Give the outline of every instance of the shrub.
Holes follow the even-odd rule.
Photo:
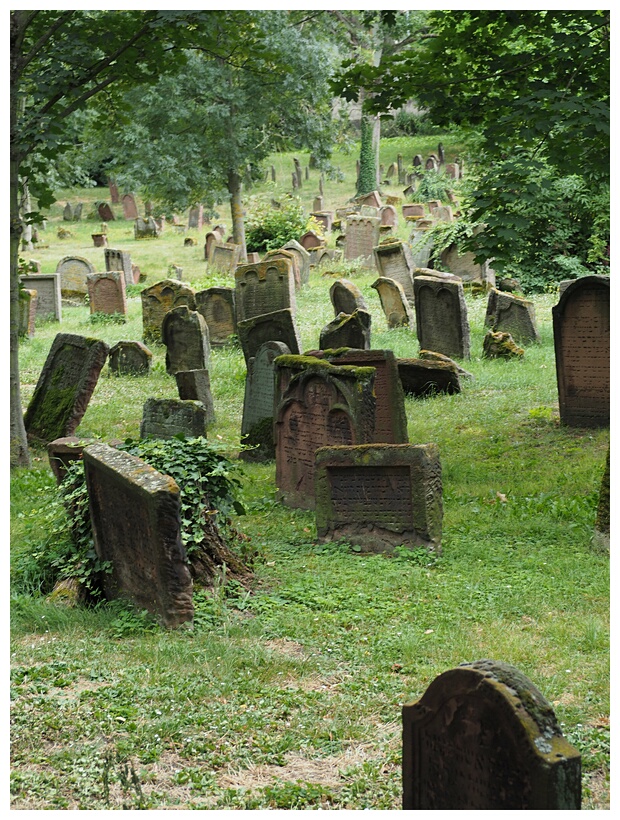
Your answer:
[[[290,198],[282,204],[280,208],[274,208],[266,197],[253,197],[251,201],[251,211],[246,230],[246,244],[248,252],[256,252],[261,253],[280,248],[290,240],[297,239],[305,232],[307,219],[300,201],[296,198]]]

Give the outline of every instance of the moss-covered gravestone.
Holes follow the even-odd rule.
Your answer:
[[[21,287],[19,291],[19,322],[18,331],[20,337],[32,338],[35,334],[35,320],[37,309],[38,294],[36,290]]]
[[[208,267],[209,271],[216,270],[225,273],[233,273],[239,263],[241,251],[241,246],[230,242],[222,242],[220,241],[213,244],[209,252],[209,256]]]
[[[364,310],[359,309],[350,314],[340,313],[332,321],[322,328],[320,333],[319,346],[321,350],[334,349],[346,347],[366,350],[370,348],[371,323],[371,314]]]
[[[163,319],[161,333],[163,342],[166,346],[166,370],[172,376],[178,371],[200,370],[208,367],[210,355],[209,333],[207,325],[201,314],[194,310],[190,310],[186,305],[181,305],[167,312]]]
[[[294,316],[296,308],[294,274],[290,260],[279,258],[252,265],[239,265],[235,272],[235,290],[237,321],[240,322],[261,315],[284,309],[290,309]]]
[[[500,331],[510,333],[514,340],[521,344],[540,341],[540,336],[537,329],[534,303],[521,297],[492,288],[489,293],[485,318],[485,326],[489,327],[494,331]]]
[[[274,360],[279,356],[290,354],[289,348],[283,343],[276,341],[268,341],[261,345],[255,356],[249,359],[245,385],[245,390],[241,431],[243,443],[253,448],[241,451],[241,457],[248,461],[263,461],[275,459],[274,418],[275,375]]]
[[[68,256],[60,260],[57,265],[56,272],[60,277],[60,285],[62,296],[84,296],[87,292],[87,275],[95,273],[95,269],[91,262],[83,257],[75,256]]]
[[[247,365],[252,357],[256,356],[261,346],[268,341],[276,341],[285,344],[292,354],[298,355],[301,350],[301,343],[291,309],[282,309],[238,322],[238,335],[244,356]]]
[[[27,434],[30,439],[47,442],[73,434],[81,421],[98,380],[100,372],[106,361],[109,349],[106,343],[97,339],[62,333],[55,337],[24,417]]]
[[[195,293],[193,289],[177,281],[169,279],[159,281],[141,292],[143,328],[143,342],[162,342],[161,335],[162,322],[166,313],[174,308],[185,305],[191,310],[196,310]]]
[[[506,332],[490,330],[486,333],[483,339],[483,358],[494,359],[500,358],[505,359],[518,359],[524,357],[524,349],[517,345],[510,334]]]
[[[334,315],[337,316],[341,313],[349,315],[353,314],[357,310],[362,310],[368,312],[368,307],[359,288],[353,283],[345,279],[339,279],[334,282],[330,288],[330,297],[334,310]]]
[[[449,361],[440,361],[426,360],[422,358],[397,359],[398,370],[404,393],[415,397],[421,398],[443,393],[452,394],[461,392],[459,371],[456,363]]]
[[[287,261],[290,264],[296,291],[300,290],[301,286],[301,273],[298,256],[290,251],[282,249],[273,249],[264,254],[262,261],[264,263],[278,259]],[[257,259],[253,262],[249,258],[247,263],[258,264],[261,262],[259,255],[256,254]]]
[[[416,326],[418,340],[421,348],[438,352],[453,358],[470,358],[470,333],[462,282],[456,277],[439,277],[432,275],[416,275],[414,279]]]

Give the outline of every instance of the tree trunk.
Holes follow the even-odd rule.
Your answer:
[[[381,119],[380,115],[376,115],[373,125],[373,144],[375,159],[376,181],[376,190],[379,191],[382,181],[380,177],[380,145],[381,123]]]
[[[242,178],[236,170],[229,170],[228,177],[228,188],[231,198],[231,212],[233,232],[233,239],[234,243],[241,246],[240,262],[247,262],[247,256],[245,236],[245,229],[242,196]]]

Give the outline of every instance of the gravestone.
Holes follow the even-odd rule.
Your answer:
[[[238,325],[238,335],[247,367],[251,358],[256,357],[261,346],[270,341],[275,341],[285,344],[292,354],[297,355],[301,352],[301,344],[291,309],[284,309],[278,311],[259,315],[247,320],[242,320]]]
[[[274,259],[254,265],[239,265],[235,272],[235,294],[237,323],[256,316],[284,309],[290,309],[294,315],[296,308],[294,275],[290,261],[285,259]]]
[[[52,319],[60,321],[62,317],[61,306],[60,276],[58,273],[52,274],[42,274],[26,274],[20,276],[20,282],[24,288],[37,290],[37,299],[36,316],[41,319]]]
[[[397,360],[399,375],[404,393],[417,398],[423,398],[443,393],[452,395],[461,392],[460,376],[458,366],[450,360],[445,361],[429,360],[422,358],[406,358]]]
[[[308,284],[310,275],[310,254],[300,243],[295,240],[290,240],[281,249],[292,253],[297,259],[300,276],[300,284],[302,285]]]
[[[374,267],[373,247],[378,244],[380,221],[378,217],[352,216],[348,217],[345,236],[344,259],[349,260],[361,259],[361,264],[367,267]]]
[[[197,437],[202,437],[206,435],[207,416],[205,407],[200,401],[148,398],[143,407],[143,414],[140,429],[140,438],[150,437],[166,439],[182,433],[186,438]]]
[[[393,162],[389,165],[389,166],[387,170],[386,177],[387,180],[391,180],[398,172],[398,167],[397,163]]]
[[[128,375],[139,376],[148,375],[150,371],[152,359],[152,353],[145,345],[138,341],[122,340],[112,346],[109,352],[109,368],[112,373],[121,376]]]
[[[62,296],[84,296],[87,292],[87,275],[95,272],[94,266],[85,258],[77,256],[68,256],[60,260],[55,271],[60,277],[60,287]]]
[[[321,227],[322,231],[326,233],[331,232],[334,215],[332,211],[325,211],[323,212],[312,212],[311,215]]]
[[[487,308],[484,325],[495,331],[501,331],[510,333],[514,340],[521,344],[540,341],[540,336],[536,327],[535,308],[533,302],[518,296],[509,293],[505,293],[493,288],[489,293]]]
[[[452,245],[441,252],[440,259],[443,267],[460,277],[464,283],[471,282],[479,282],[489,286],[495,287],[496,281],[495,273],[487,260],[482,264],[477,264],[474,259],[474,254],[471,252],[460,253],[456,245]],[[428,265],[428,259],[424,265],[420,265],[420,267]]]
[[[130,256],[131,253],[115,249],[107,248],[104,251],[104,258],[106,271],[123,271],[125,279],[125,286],[137,284],[137,281],[135,280]]]
[[[460,176],[460,171],[458,163],[447,163],[445,166],[445,172],[448,177],[455,180],[459,180]]]
[[[266,263],[276,259],[287,260],[291,267],[291,270],[296,291],[301,289],[301,272],[299,267],[298,256],[290,251],[282,249],[275,249],[267,252],[263,257],[262,262]],[[248,264],[257,264],[262,260],[258,259],[253,263],[248,258]]]
[[[68,467],[74,462],[82,459],[83,452],[84,448],[90,444],[97,443],[95,439],[87,439],[74,436],[57,438],[46,446],[50,468],[56,479],[57,485],[60,485],[66,476]]]
[[[92,239],[94,247],[100,247],[107,248],[107,234],[103,233],[95,233],[90,235]]]
[[[562,291],[558,304],[552,308],[557,381],[558,385],[560,417],[562,423],[574,427],[597,427],[610,425],[610,282],[607,276],[586,276],[573,281]]]
[[[181,540],[181,509],[179,488],[172,478],[158,472],[139,458],[104,444],[91,444],[84,449],[83,458],[95,550],[99,559],[111,563],[111,572],[102,574],[104,593],[107,599],[127,598],[139,609],[145,609],[157,617],[163,626],[171,629],[193,621],[193,586],[185,549]]]
[[[239,263],[241,251],[241,247],[231,242],[215,242],[210,252],[210,257],[208,265],[209,270],[213,269],[225,273],[233,273]]]
[[[595,523],[594,536],[594,544],[607,550],[610,550],[610,449],[608,446],[606,461],[600,486]]]
[[[38,379],[33,395],[24,416],[24,423],[29,438],[48,442],[61,437],[73,435],[85,412],[108,354],[108,345],[103,341],[71,334],[61,333],[56,335]]]
[[[321,330],[320,335],[319,347],[321,350],[336,349],[348,347],[364,350],[370,349],[371,320],[371,314],[366,311],[359,309],[350,314],[341,313]]]
[[[63,210],[63,221],[73,221],[73,210],[70,204],[67,202]]]
[[[159,237],[161,233],[161,228],[153,217],[149,216],[145,219],[138,216],[134,222],[134,237],[136,240],[153,238]]]
[[[73,216],[73,220],[77,222],[77,221],[81,221],[82,214],[83,208],[83,203],[79,202],[76,206],[74,210]]]
[[[492,359],[521,359],[524,355],[524,349],[517,346],[510,334],[506,332],[489,330],[483,339],[483,358]]]
[[[181,305],[168,311],[163,318],[161,330],[161,338],[167,349],[166,354],[166,370],[170,376],[179,371],[200,370],[208,368],[210,352],[208,327],[202,315],[195,310],[191,310],[185,305]]]
[[[225,287],[212,287],[195,293],[195,308],[204,318],[208,327],[210,344],[214,347],[219,347],[229,344],[233,335],[237,333],[235,303],[235,292],[233,288]]]
[[[397,239],[392,241],[387,241],[373,248],[375,264],[382,278],[388,278],[400,283],[408,301],[412,304],[414,300],[413,279],[413,261],[411,251],[408,245]]]
[[[143,328],[143,342],[161,342],[161,329],[164,316],[168,311],[181,305],[185,305],[191,310],[195,310],[196,306],[195,299],[195,292],[189,287],[175,280],[165,279],[145,289],[141,293]]]
[[[319,212],[323,211],[324,205],[324,198],[321,196],[316,196],[313,201],[313,206],[312,210],[315,212]]]
[[[112,204],[119,204],[119,193],[117,185],[115,181],[109,179],[108,185],[110,197]]]
[[[252,446],[253,449],[241,451],[240,456],[243,460],[254,462],[275,459],[274,420],[275,372],[274,359],[279,356],[290,354],[290,350],[283,342],[269,341],[261,345],[255,356],[249,359],[246,377],[241,433],[244,444]]]
[[[427,268],[429,264],[430,258],[434,245],[434,241],[433,236],[430,230],[431,224],[422,225],[422,222],[428,222],[425,220],[416,221],[410,237],[411,258],[414,270],[420,268]]]
[[[379,218],[379,209],[372,205],[367,205],[363,204],[359,206],[357,215],[362,216],[368,217]]]
[[[108,203],[103,202],[98,205],[97,211],[100,218],[105,222],[115,221],[115,217],[113,211]]]
[[[427,157],[425,164],[425,171],[431,171],[438,172],[438,163],[434,156]]]
[[[552,707],[527,677],[513,666],[492,660],[481,660],[454,668],[435,678],[418,702],[404,705],[402,710],[403,730],[403,810],[529,810],[579,809],[581,802],[581,762],[579,753],[563,736]]]
[[[407,298],[403,287],[399,282],[387,277],[379,277],[371,286],[378,293],[385,316],[387,320],[388,328],[406,327],[412,330],[415,330],[415,317]]]
[[[367,205],[377,209],[381,208],[383,204],[379,192],[375,190],[367,194],[360,197],[356,200],[359,204],[361,206]]]
[[[125,285],[125,274],[121,271],[111,271],[104,273],[88,274],[87,279],[90,313],[102,313],[110,315],[116,314],[126,316],[127,310],[127,303]]]
[[[204,256],[205,260],[209,261],[212,250],[215,244],[221,242],[223,237],[218,231],[215,229],[206,233],[205,237]]]
[[[339,367],[309,356],[285,356],[275,359],[275,395],[280,398],[276,414],[276,483],[279,499],[288,506],[309,509],[314,509],[314,478],[316,449],[324,446],[361,444],[371,441],[375,423],[374,368]]]
[[[395,228],[398,226],[398,216],[395,207],[391,205],[386,205],[381,208],[379,212],[380,226],[383,227],[387,226]]]
[[[340,261],[342,257],[342,250],[321,247],[312,250],[310,254],[310,263],[316,268],[336,262]]]
[[[462,282],[425,275],[414,276],[416,328],[420,348],[438,352],[451,357],[468,359],[470,355],[470,334]]]
[[[406,204],[403,204],[401,210],[402,214],[405,218],[410,217],[424,217],[426,212],[424,204],[420,203],[410,203]]]
[[[207,425],[215,422],[215,415],[214,406],[210,383],[210,377],[208,369],[194,369],[196,370],[178,371],[174,374],[180,399],[185,400],[198,401],[204,406],[206,411],[205,420]]]
[[[19,289],[19,312],[18,335],[23,338],[32,338],[35,334],[35,321],[37,306],[37,291],[32,289],[22,288]]]
[[[341,313],[350,315],[357,310],[369,311],[360,289],[353,283],[346,279],[338,279],[331,285],[329,293],[334,310],[334,315],[337,316]]]
[[[393,552],[396,547],[424,548],[437,553],[441,553],[442,519],[443,515],[441,469],[437,445],[381,444],[323,447],[316,451],[315,486],[317,539],[321,542],[344,540],[361,548],[363,553]]]
[[[307,251],[313,248],[318,247],[324,244],[324,240],[315,232],[311,230],[309,230],[300,237],[299,242],[302,247]]]
[[[134,196],[129,193],[122,196],[122,203],[124,218],[130,220],[135,220],[139,218],[139,214]]]
[[[199,205],[189,210],[188,221],[188,228],[201,230],[203,226],[204,220],[204,209],[203,205]]]
[[[450,223],[454,221],[454,218],[451,206],[445,206],[441,205],[433,210],[433,214],[434,218],[440,221],[446,222]]]

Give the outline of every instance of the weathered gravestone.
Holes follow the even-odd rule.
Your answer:
[[[391,279],[401,284],[407,299],[411,305],[414,301],[413,276],[413,261],[410,249],[406,243],[399,240],[391,240],[379,245],[373,248],[375,263],[381,277]]]
[[[161,328],[165,314],[170,310],[181,305],[185,305],[191,310],[195,310],[195,292],[189,287],[175,280],[167,279],[156,283],[150,287],[145,289],[141,292],[143,327],[143,341],[148,342],[161,342]]]
[[[140,429],[140,438],[150,437],[166,439],[181,434],[188,438],[206,436],[207,415],[206,408],[200,401],[190,400],[162,399],[148,398],[143,407],[143,414]]]
[[[20,276],[20,282],[23,287],[27,289],[33,289],[37,291],[37,297],[36,316],[42,319],[47,319],[51,318],[58,321],[61,321],[61,305],[60,274],[28,274]]]
[[[540,342],[540,337],[536,325],[535,310],[534,303],[521,297],[492,288],[489,293],[484,325],[495,331],[501,331],[509,333],[518,343]]]
[[[345,279],[338,279],[331,285],[329,294],[334,310],[334,315],[337,316],[341,313],[349,315],[360,309],[368,312],[368,308],[360,290],[355,284]]]
[[[138,280],[134,278],[134,273],[129,252],[122,251],[117,249],[105,248],[104,255],[106,271],[122,271],[124,274],[126,286],[136,284]]]
[[[322,542],[341,540],[360,546],[364,552],[393,552],[395,547],[424,548],[441,553],[442,518],[443,514],[442,499],[441,468],[437,445],[381,444],[366,445],[323,447],[316,451],[315,480],[316,523],[318,540]]]
[[[173,375],[178,371],[200,370],[208,368],[210,352],[209,335],[207,324],[201,314],[194,310],[190,310],[186,305],[180,305],[167,312],[162,320],[161,337],[167,349],[166,354],[166,369],[169,375]]]
[[[117,314],[125,317],[127,310],[127,304],[125,286],[125,274],[120,271],[111,271],[104,273],[88,274],[87,279],[90,313],[102,313],[112,315]]]
[[[324,205],[324,198],[321,196],[316,196],[313,201],[313,206],[312,210],[315,212],[319,212],[323,211]]]
[[[212,251],[215,244],[222,241],[222,236],[219,232],[214,229],[214,230],[207,232],[205,236],[204,255],[205,260],[210,261],[210,256]]]
[[[35,319],[36,315],[38,298],[36,290],[24,288],[19,288],[19,312],[18,335],[25,338],[32,338],[35,333]]]
[[[125,194],[122,198],[122,203],[124,218],[130,220],[135,220],[139,218],[139,214],[134,196],[131,194]]]
[[[382,201],[379,192],[375,190],[367,194],[360,197],[356,200],[359,204],[361,206],[367,205],[378,209],[382,207]]]
[[[431,214],[433,214],[433,211],[441,206],[442,204],[440,200],[431,200],[426,203]]]
[[[195,300],[196,310],[202,315],[206,322],[209,330],[209,338],[211,346],[218,347],[229,344],[237,329],[236,323],[235,292],[233,288],[223,287],[212,287],[195,293]]]
[[[282,249],[291,253],[296,257],[300,274],[300,285],[308,284],[310,273],[310,254],[300,243],[295,240],[291,240],[284,245],[283,245]]]
[[[408,301],[402,284],[391,278],[385,277],[380,277],[372,283],[371,287],[376,290],[380,298],[381,303],[387,322],[389,328],[406,327],[413,330],[415,326],[415,319],[414,314]]]
[[[301,271],[299,265],[298,257],[290,251],[282,249],[276,249],[269,251],[263,256],[262,261],[264,263],[270,262],[277,259],[286,260],[290,265],[296,291],[301,289]],[[248,264],[257,264],[262,260],[258,259],[254,262],[248,258]]]
[[[261,346],[267,342],[272,341],[280,342],[287,346],[290,352],[297,356],[301,350],[301,343],[292,312],[289,308],[264,314],[239,322],[238,327],[238,335],[247,367],[251,358],[256,357]]]
[[[524,349],[516,345],[511,335],[506,332],[489,330],[483,339],[483,350],[482,354],[483,358],[492,359],[521,359],[524,355]]]
[[[149,216],[147,218],[137,217],[134,222],[134,237],[136,240],[152,238],[156,238],[160,236],[161,232],[161,228],[153,217]]]
[[[290,309],[294,315],[296,307],[294,275],[290,261],[286,259],[276,259],[254,265],[239,265],[235,272],[235,290],[236,312],[238,323],[256,316],[284,309]]]
[[[101,247],[106,248],[108,239],[107,238],[107,234],[103,233],[95,233],[90,235],[92,239],[94,247]]]
[[[98,205],[97,211],[100,218],[105,222],[115,221],[115,217],[113,212],[109,204],[105,202],[103,202]]]
[[[56,479],[57,485],[60,485],[66,476],[68,467],[74,462],[82,459],[83,449],[90,444],[97,443],[95,439],[85,439],[74,436],[57,438],[46,446],[50,468]]]
[[[371,321],[371,314],[366,311],[359,309],[350,314],[339,313],[337,317],[321,329],[320,335],[319,348],[323,350],[347,347],[365,350],[370,349]]]
[[[57,265],[56,272],[60,277],[60,287],[62,296],[84,296],[87,292],[87,275],[95,272],[94,266],[85,258],[77,256],[68,256],[60,260]]]
[[[79,202],[76,206],[73,216],[73,220],[77,222],[77,221],[81,221],[82,214],[83,208],[83,203]]]
[[[241,246],[228,242],[215,242],[211,248],[208,266],[209,269],[217,270],[223,273],[233,273],[239,263],[241,251]]]
[[[275,395],[280,398],[276,414],[276,482],[281,500],[288,506],[309,509],[314,509],[314,487],[315,453],[319,447],[344,444],[348,445],[366,443],[372,440],[375,422],[374,369],[332,365],[327,362],[308,356],[284,356],[275,359]]]
[[[421,348],[438,352],[451,357],[462,358],[470,358],[470,334],[462,282],[439,278],[433,276],[422,275],[414,277],[414,287],[417,337]]]
[[[576,427],[596,427],[609,425],[610,409],[610,282],[607,276],[585,276],[574,281],[561,292],[559,303],[552,308],[556,368],[559,398],[560,419],[563,424]]]
[[[460,253],[454,244],[443,250],[440,255],[442,266],[458,276],[465,282],[479,282],[491,287],[495,287],[496,281],[495,272],[487,261],[482,264],[477,264],[474,260],[474,254],[470,252]],[[428,264],[428,258],[424,264],[424,266]]]
[[[447,163],[445,166],[445,172],[447,176],[457,181],[460,177],[460,171],[458,163]]]
[[[206,423],[211,425],[215,420],[215,415],[213,399],[211,391],[209,370],[205,369],[195,369],[197,370],[178,371],[174,374],[176,381],[180,399],[185,400],[198,401],[204,405],[206,413]]]
[[[383,205],[379,211],[380,226],[397,227],[398,223],[398,216],[395,207],[391,205]]]
[[[446,206],[440,205],[432,211],[434,218],[440,221],[446,222],[450,223],[454,221],[454,218],[451,206]]]
[[[320,226],[323,232],[331,232],[334,216],[333,212],[329,211],[322,211],[320,212],[312,212],[311,215]]]
[[[73,435],[85,412],[108,354],[108,345],[103,341],[71,334],[56,334],[24,417],[24,423],[29,438],[48,442],[60,437]]]
[[[67,202],[63,210],[63,221],[73,221],[73,210],[70,204]]]
[[[140,609],[145,609],[155,615],[165,627],[174,628],[193,621],[193,585],[181,536],[180,491],[173,479],[160,473],[136,457],[103,444],[93,444],[85,447],[83,456],[95,550],[100,560],[111,563],[111,572],[103,574],[104,593],[108,599],[125,598],[131,601]]]
[[[199,205],[189,210],[188,221],[188,228],[201,230],[203,226],[204,220],[204,205]]]
[[[404,393],[419,398],[435,395],[440,393],[453,394],[461,392],[460,377],[458,366],[450,360],[444,361],[428,360],[421,358],[397,359],[398,371]]]
[[[437,159],[433,156],[429,156],[425,163],[425,171],[433,171],[437,172],[439,168]]]
[[[424,217],[426,212],[425,207],[423,203],[408,203],[402,205],[402,214],[404,218],[411,217]]]
[[[344,259],[349,260],[361,259],[361,264],[367,267],[374,267],[373,249],[379,242],[380,219],[376,217],[352,216],[348,217],[345,236]]]
[[[492,660],[482,660],[449,670],[435,679],[418,702],[403,706],[403,810],[530,810],[579,809],[581,802],[581,761],[579,753],[563,736],[552,707],[528,678],[513,666]]]
[[[255,356],[249,359],[246,377],[241,433],[244,443],[254,449],[241,450],[240,457],[244,460],[253,462],[271,460],[275,458],[274,419],[275,407],[275,376],[274,359],[279,356],[290,354],[290,350],[283,342],[269,341],[261,345]]]
[[[118,204],[120,199],[119,195],[118,186],[114,180],[109,180],[108,185],[110,196],[112,204]]]
[[[309,230],[300,237],[299,242],[303,248],[307,251],[313,248],[318,247],[324,244],[324,240],[315,232],[311,230]]]
[[[340,261],[342,257],[342,251],[338,249],[334,249],[322,247],[314,249],[310,252],[310,263],[316,268],[336,262]]]
[[[133,375],[137,376],[148,375],[151,367],[152,357],[152,353],[145,345],[138,341],[125,340],[121,340],[112,347],[109,352],[109,365],[110,371],[120,376],[125,375]]]

